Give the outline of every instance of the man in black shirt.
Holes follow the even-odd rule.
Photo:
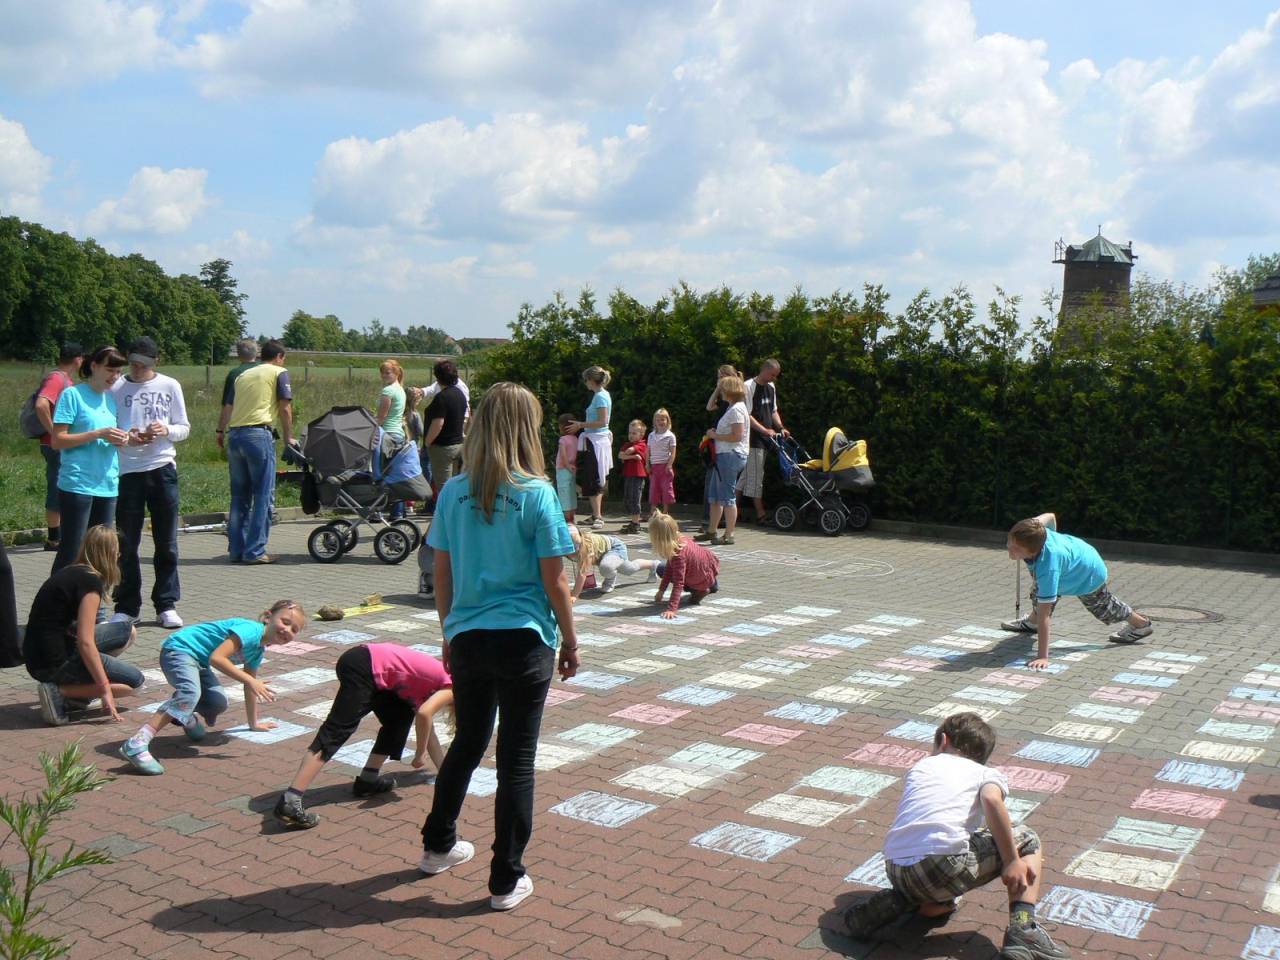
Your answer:
[[[767,523],[763,498],[765,452],[773,446],[773,437],[777,434],[787,435],[778,408],[776,387],[774,382],[780,373],[780,362],[771,358],[764,361],[757,376],[746,382],[746,403],[750,417],[750,446],[747,464],[738,480],[737,491],[738,495],[753,498],[756,523]]]
[[[458,387],[458,375],[456,366],[451,360],[443,360],[436,363],[433,370],[435,378],[441,389],[432,399],[423,417],[425,428],[424,444],[427,448],[431,467],[431,482],[435,496],[452,476],[461,470],[461,455],[467,409],[467,398]]]

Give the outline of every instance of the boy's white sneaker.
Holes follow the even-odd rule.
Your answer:
[[[462,840],[457,840],[452,848],[444,853],[436,853],[428,850],[424,852],[418,866],[421,873],[428,875],[436,875],[456,866],[469,861],[474,857],[475,849],[472,843]]]
[[[1144,627],[1135,627],[1127,623],[1119,630],[1111,634],[1108,638],[1113,643],[1133,643],[1151,635],[1153,631],[1153,624],[1149,621]]]
[[[1014,632],[1036,632],[1038,629],[1038,624],[1035,615],[1028,615],[1016,620],[1002,622],[999,627],[1003,630]]]
[[[158,619],[161,626],[167,629],[174,629],[181,628],[185,623],[175,609],[170,609],[160,612]]]
[[[507,911],[513,909],[531,895],[533,891],[533,883],[527,874],[519,877],[514,888],[510,893],[503,895],[491,895],[490,900],[490,907],[496,911]]]
[[[600,590],[602,594],[607,594],[613,591],[616,585],[616,578],[608,578],[603,580]]]

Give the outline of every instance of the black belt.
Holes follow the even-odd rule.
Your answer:
[[[271,424],[257,424],[253,425],[248,425],[234,426],[230,428],[234,430],[243,429],[256,429],[271,430],[272,428]]]

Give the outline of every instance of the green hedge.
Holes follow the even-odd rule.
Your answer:
[[[997,527],[1048,508],[1059,513],[1066,528],[1081,535],[1274,551],[1280,544],[1280,316],[1252,309],[1251,278],[1280,264],[1278,257],[1251,262],[1246,272],[1224,275],[1206,292],[1139,280],[1128,311],[1118,317],[1096,304],[1058,333],[1049,320],[1021,318],[1017,299],[998,294],[981,317],[971,295],[961,288],[940,299],[923,292],[894,315],[879,287],[813,299],[798,291],[782,302],[720,290],[702,294],[682,286],[651,306],[616,291],[602,313],[589,290],[572,303],[561,297],[538,309],[526,305],[512,328],[513,342],[487,356],[480,383],[508,379],[528,384],[545,404],[549,450],[557,412],[583,412],[589,398],[579,373],[594,362],[612,370],[615,440],[633,417],[649,423],[657,406],[670,409],[682,450],[676,490],[683,503],[700,500],[703,473],[691,454],[713,417],[703,409],[721,362],[753,373],[766,356],[780,359],[779,406],[790,429],[816,455],[829,425],[867,440],[876,481],[874,508],[879,517]],[[769,497],[782,494],[774,470]]]

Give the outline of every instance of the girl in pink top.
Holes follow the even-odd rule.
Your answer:
[[[709,593],[716,593],[719,588],[718,579],[719,557],[712,551],[680,535],[676,521],[668,514],[658,513],[651,518],[648,529],[654,553],[664,561],[657,566],[657,573],[662,579],[654,599],[660,604],[669,583],[672,588],[667,608],[660,613],[665,620],[676,617],[683,591],[687,586],[691,595],[690,604],[697,605]]]
[[[427,754],[438,770],[444,755],[433,726],[434,713],[453,704],[452,682],[441,661],[424,652],[392,643],[377,643],[355,646],[338,657],[336,671],[340,685],[328,715],[314,739],[289,788],[280,797],[274,810],[275,819],[292,827],[309,828],[318,824],[319,817],[303,807],[304,792],[320,771],[350,737],[370,711],[376,715],[381,725],[365,767],[352,786],[356,797],[365,797],[394,789],[394,778],[380,775],[380,769],[387,758],[400,759],[411,726],[416,727],[416,749],[412,764],[414,768],[424,767]]]

